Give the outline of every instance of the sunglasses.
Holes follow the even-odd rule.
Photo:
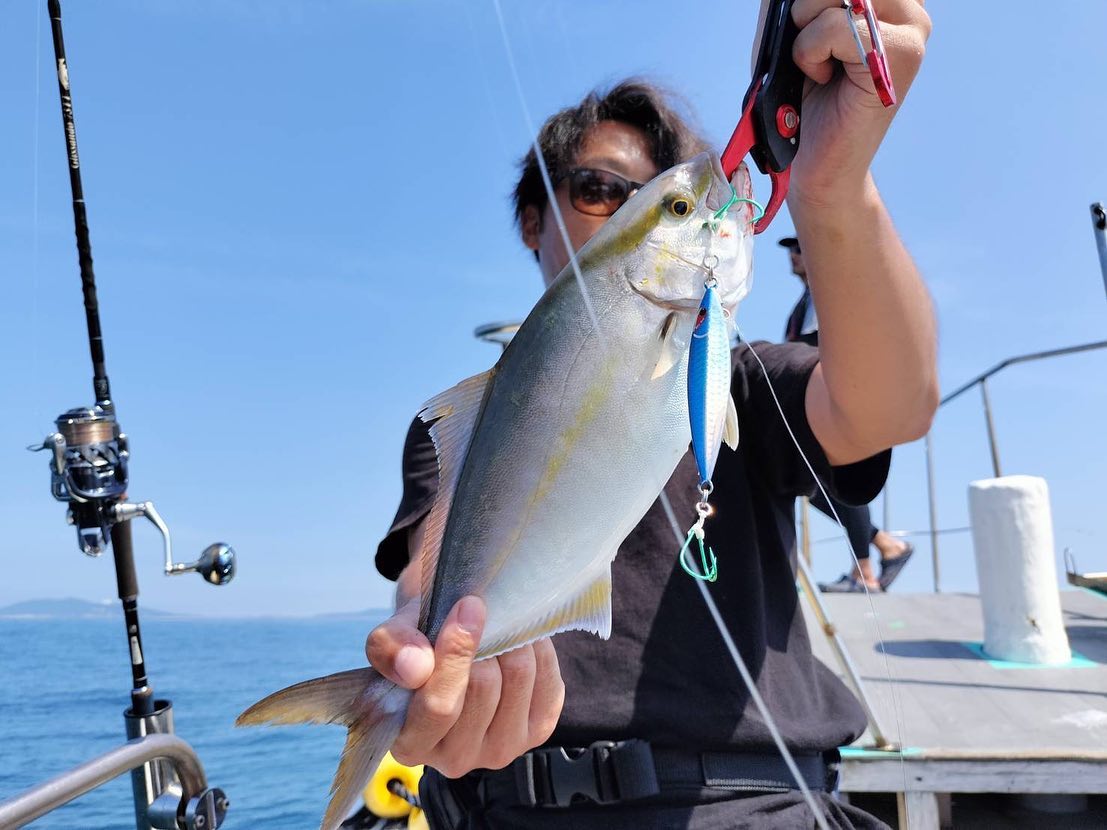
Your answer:
[[[561,180],[568,179],[570,202],[576,211],[593,216],[611,216],[636,192],[645,186],[641,183],[635,182],[608,171],[590,168],[572,168]]]

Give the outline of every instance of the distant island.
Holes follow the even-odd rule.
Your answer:
[[[108,600],[96,602],[73,598],[35,599],[0,607],[0,618],[7,619],[17,618],[30,619],[121,619],[122,612],[119,600]],[[185,616],[142,606],[140,612],[143,617],[156,617],[163,618]]]
[[[393,609],[377,608],[370,608],[361,610],[330,612],[312,615],[309,619],[326,620],[333,620],[372,619],[378,621],[382,620],[392,615]]]
[[[122,620],[122,612],[120,602],[114,599],[96,602],[74,598],[55,599],[33,599],[0,607],[0,619],[23,619],[27,620],[72,619],[92,620],[101,619]],[[361,610],[332,612],[300,617],[270,614],[253,617],[234,617],[243,619],[260,618],[275,618],[333,620],[364,619],[381,620],[391,614],[391,610],[375,608]],[[208,615],[195,615],[166,611],[140,605],[140,618],[204,620],[215,617]]]

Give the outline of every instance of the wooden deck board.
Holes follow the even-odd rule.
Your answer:
[[[825,595],[827,611],[850,652],[886,734],[904,747],[901,752],[848,751],[843,758],[840,787],[847,792],[901,792],[901,809],[910,808],[910,830],[938,830],[940,806],[945,793],[1107,793],[1107,599],[1090,591],[1063,591],[1060,597],[1071,648],[1085,659],[1080,667],[1000,667],[964,646],[983,639],[983,619],[978,597],[971,595],[874,595],[871,607],[864,595]],[[815,655],[841,676],[842,670],[805,600],[808,626]],[[861,747],[872,740],[867,733],[855,746]]]
[[[987,751],[1094,751],[1107,746],[1107,600],[1085,591],[1065,591],[1060,595],[1072,647],[1095,665],[1082,668],[998,668],[963,646],[962,642],[980,642],[984,634],[979,599],[971,595],[875,595],[872,599],[884,638],[883,654],[867,599],[856,595],[832,595],[823,597],[832,619],[849,649],[884,728],[893,737],[898,734],[897,721],[903,722],[902,745],[931,749]],[[834,671],[842,674],[825,637],[807,614],[815,654]],[[893,707],[885,659],[895,681],[899,719]]]

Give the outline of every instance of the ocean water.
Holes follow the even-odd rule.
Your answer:
[[[209,784],[224,789],[232,803],[224,827],[300,830],[317,827],[327,801],[330,783],[344,740],[344,730],[336,725],[233,729],[235,715],[262,696],[294,682],[365,664],[364,639],[376,619],[350,620],[143,620],[143,637],[148,671],[155,696],[173,701],[176,733],[192,745],[204,766]],[[121,614],[119,620],[0,620],[0,801],[112,748],[125,740],[122,712],[129,706],[130,673]],[[135,827],[129,775],[125,775],[26,826],[40,830],[130,830]]]

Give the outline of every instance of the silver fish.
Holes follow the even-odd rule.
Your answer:
[[[732,193],[717,159],[705,153],[660,174],[627,202],[577,254],[581,281],[569,265],[548,289],[491,370],[471,378],[430,400],[418,415],[429,425],[439,460],[439,495],[425,522],[419,627],[433,643],[454,603],[468,594],[480,595],[487,604],[487,619],[476,659],[486,659],[565,630],[586,630],[607,638],[611,623],[611,564],[621,543],[648,510],[690,445],[686,353],[705,285],[704,257],[712,254],[721,303],[732,310],[747,291],[753,250],[749,206],[743,205],[712,226],[712,215]],[[308,681],[270,695],[241,714],[237,725],[314,722],[344,724],[349,732],[322,827],[331,830],[342,821],[401,728],[412,695],[368,667]],[[749,174],[743,167],[737,175],[739,195],[749,196]]]

